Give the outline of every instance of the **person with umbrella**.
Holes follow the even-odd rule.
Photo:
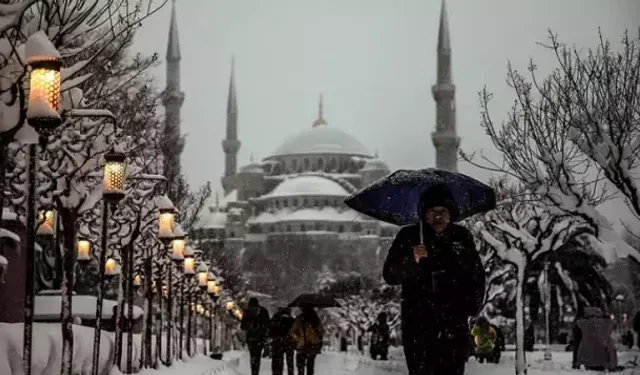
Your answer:
[[[463,227],[452,223],[458,216],[458,207],[448,187],[442,184],[432,186],[421,194],[418,208],[419,222],[401,228],[390,249],[383,268],[383,277],[389,285],[402,285],[402,321],[404,350],[410,375],[463,375],[468,351],[468,317],[477,315],[483,302],[485,282],[483,267],[471,234]]]
[[[383,276],[387,283],[393,285],[402,285],[402,311],[401,318],[405,354],[410,375],[442,374],[451,375],[463,374],[468,353],[469,337],[468,317],[477,315],[484,298],[484,271],[471,234],[463,227],[452,223],[495,208],[496,196],[492,188],[470,177],[460,173],[429,168],[418,170],[399,170],[369,185],[347,199],[345,203],[351,208],[370,217],[404,227],[399,231],[388,253],[383,270]]]
[[[262,354],[268,335],[270,320],[268,311],[262,306],[261,306],[256,298],[252,296],[248,303],[248,310],[241,320],[241,330],[246,332],[246,342],[249,350],[251,371],[252,375],[259,375]]]

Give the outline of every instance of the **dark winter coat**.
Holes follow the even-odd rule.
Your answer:
[[[241,323],[241,330],[246,331],[246,341],[248,345],[264,345],[268,336],[269,331],[270,321],[268,312],[264,307],[260,306],[257,312],[248,311],[244,316]]]
[[[288,312],[279,312],[275,313],[271,320],[269,330],[269,335],[272,340],[273,345],[286,345],[288,349],[289,347],[293,348],[293,344],[292,340],[289,335],[290,332],[295,320]]]
[[[414,224],[402,227],[393,242],[384,265],[383,276],[386,282],[391,285],[402,285],[402,322],[405,341],[408,336],[419,335],[434,339],[444,334],[464,337],[463,341],[467,342],[468,326],[468,317],[477,315],[482,305],[484,295],[485,281],[484,270],[472,237],[468,230],[452,223],[441,236],[437,236],[428,224],[423,225],[424,244],[429,255],[422,259],[419,264],[414,261],[413,247],[420,243],[420,224]]]
[[[372,334],[371,336],[370,351],[380,350],[381,349],[386,350],[389,345],[390,333],[388,323],[378,321],[370,327],[369,330]]]

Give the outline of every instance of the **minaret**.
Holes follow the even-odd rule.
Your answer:
[[[181,58],[176,15],[176,9],[175,0],[173,0],[166,56],[166,87],[162,97],[162,102],[165,108],[165,120],[163,146],[163,174],[170,180],[169,183],[180,174],[180,157],[184,147],[184,141],[181,136],[180,127],[180,114],[185,95],[180,90],[180,62]]]
[[[235,175],[237,171],[237,155],[240,148],[241,144],[237,137],[238,124],[237,126],[238,114],[237,99],[235,83],[235,61],[232,57],[231,66],[231,71],[228,95],[226,121],[226,137],[222,142],[222,147],[225,154],[225,171],[223,176],[221,182],[225,195],[233,190],[233,183],[231,177]]]
[[[457,157],[460,140],[456,132],[455,99],[455,86],[452,79],[450,35],[445,0],[442,0],[437,48],[437,79],[436,84],[432,86],[432,91],[436,104],[436,128],[432,135],[432,141],[436,151],[436,168],[451,171],[457,171]]]
[[[318,118],[314,121],[313,126],[313,127],[322,126],[326,126],[327,124],[326,120],[324,119],[323,112],[324,105],[323,104],[323,94],[321,93],[319,97],[318,112]]]

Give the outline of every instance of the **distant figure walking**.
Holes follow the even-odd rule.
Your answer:
[[[369,332],[371,332],[370,349],[371,359],[377,360],[379,356],[381,360],[388,360],[388,354],[389,340],[390,338],[389,327],[387,323],[387,314],[383,312],[378,315],[376,322],[369,328]]]
[[[496,331],[485,317],[478,317],[475,324],[472,329],[471,333],[474,339],[474,354],[478,361],[478,362],[482,363],[486,361],[489,362],[493,353],[498,336]]]
[[[296,359],[298,370],[298,375],[305,375],[305,369],[307,375],[314,375],[315,360],[316,356],[321,352],[323,335],[323,328],[319,317],[313,308],[308,306],[302,308],[302,313],[297,316],[290,333],[296,344],[296,348],[297,352]]]
[[[248,305],[248,309],[241,322],[241,329],[246,332],[246,341],[250,355],[250,359],[251,375],[259,375],[262,353],[264,348],[268,333],[270,321],[268,312],[265,308],[261,306],[256,298],[251,298]]]
[[[270,331],[272,358],[272,375],[283,375],[284,361],[286,359],[288,375],[294,375],[294,356],[295,344],[289,334],[294,323],[294,319],[289,308],[280,308],[276,314],[271,318]]]
[[[584,318],[577,321],[577,327],[580,331],[580,341],[575,343],[578,345],[577,362],[577,366],[584,365],[586,370],[595,371],[614,371],[617,367],[617,353],[614,342],[611,336],[613,329],[613,323],[609,317],[605,315],[601,309],[597,307],[585,307],[584,312]]]

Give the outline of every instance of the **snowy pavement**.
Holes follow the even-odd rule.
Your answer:
[[[402,360],[382,361],[374,362],[365,357],[361,357],[330,352],[319,355],[316,362],[316,375],[386,375],[407,374],[406,368]],[[579,374],[583,375],[602,374],[601,372],[593,372],[571,369],[571,354],[562,352],[553,353],[553,362],[550,369],[544,369],[542,358],[543,352],[528,353],[527,359],[529,366],[528,375],[564,375]],[[472,359],[467,366],[466,375],[514,375],[514,352],[505,352],[501,364],[481,364]],[[239,357],[240,364],[237,368],[240,375],[251,375],[249,367],[249,358],[247,353]],[[260,375],[271,375],[271,360],[263,358]],[[620,364],[623,365],[625,361],[633,360],[636,356],[640,356],[639,352],[620,353]],[[640,375],[640,369],[628,369],[616,374],[627,375]]]

